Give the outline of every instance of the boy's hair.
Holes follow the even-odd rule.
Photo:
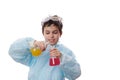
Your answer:
[[[56,15],[52,16],[50,16],[45,19],[45,20],[41,22],[42,28],[42,34],[44,31],[44,27],[48,26],[46,27],[48,27],[52,25],[56,26],[58,28],[60,32],[61,35],[62,33],[62,29],[63,25],[62,22],[62,18],[61,18]]]

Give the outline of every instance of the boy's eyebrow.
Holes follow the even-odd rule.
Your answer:
[[[50,30],[44,30],[48,32]]]
[[[55,30],[53,31],[57,31],[59,30]]]
[[[47,31],[51,31],[49,30],[44,30]],[[55,31],[59,31],[57,30],[52,30]]]

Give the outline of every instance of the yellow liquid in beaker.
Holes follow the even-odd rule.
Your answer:
[[[33,56],[37,56],[41,55],[42,51],[38,48],[31,48],[30,50]]]

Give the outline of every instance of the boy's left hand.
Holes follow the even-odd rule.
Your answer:
[[[61,57],[61,53],[58,49],[54,48],[50,50],[50,56],[53,57]]]

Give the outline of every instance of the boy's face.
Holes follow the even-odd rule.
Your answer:
[[[47,41],[52,45],[56,44],[58,41],[61,35],[58,28],[56,26],[52,25],[51,24],[48,28],[48,26],[44,27],[44,30],[43,34],[46,41]]]

